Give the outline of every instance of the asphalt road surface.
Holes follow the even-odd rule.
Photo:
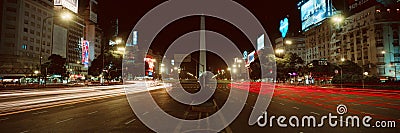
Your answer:
[[[152,132],[152,130],[146,127],[137,117],[129,105],[124,87],[128,87],[124,85],[117,86],[88,87],[41,90],[18,90],[0,91],[0,132],[21,132],[25,133],[30,132]],[[275,89],[273,97],[267,111],[268,115],[285,116],[288,118],[293,115],[300,117],[304,115],[311,115],[319,118],[330,113],[338,115],[336,108],[339,104],[343,104],[347,106],[347,113],[344,115],[371,116],[373,119],[370,125],[374,125],[376,120],[387,121],[395,121],[397,127],[393,128],[362,128],[339,127],[333,128],[326,124],[322,127],[310,128],[301,127],[295,128],[282,128],[277,126],[276,122],[271,126],[261,127],[257,125],[248,126],[248,119],[258,95],[257,89],[257,84],[251,84],[250,93],[245,106],[240,115],[225,129],[219,132],[336,132],[400,132],[399,124],[400,118],[400,91],[391,91],[347,88],[323,88],[313,87],[279,86]],[[212,114],[192,111],[188,105],[181,104],[170,97],[165,89],[161,86],[153,86],[151,94],[157,103],[165,112],[176,117],[189,120],[205,118]],[[214,100],[218,107],[223,107],[230,91],[234,90],[245,91],[234,87],[242,85],[243,83],[231,88],[227,85],[219,86],[215,93]],[[145,94],[147,90],[137,89],[130,89],[128,97],[139,97]],[[183,88],[196,88],[198,85],[188,84]],[[177,128],[176,132],[183,132]],[[146,113],[137,115],[148,115]]]

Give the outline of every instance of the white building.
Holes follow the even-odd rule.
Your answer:
[[[48,0],[4,0],[1,6],[2,6],[1,38],[0,49],[0,76],[30,76],[34,74],[34,71],[39,69],[40,51],[42,54],[42,62],[45,62],[50,55],[52,49],[51,45],[52,35],[51,33],[52,29],[53,18],[50,18],[45,21],[44,25],[42,25],[43,20],[54,15],[53,6],[53,2]],[[43,36],[40,35],[43,27]]]

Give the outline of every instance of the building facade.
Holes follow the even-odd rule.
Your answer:
[[[344,18],[343,22],[333,22],[332,19],[327,19],[319,25],[312,28],[304,32],[305,36],[305,42],[307,51],[306,60],[310,61],[315,60],[328,60],[328,61],[338,65],[344,60],[348,60],[356,63],[364,68],[364,72],[368,72],[369,75],[379,76],[383,80],[400,80],[400,52],[399,46],[400,16],[399,7],[385,7],[381,5],[373,5],[373,6]]]
[[[53,0],[3,0],[2,7],[1,37],[0,50],[0,76],[4,77],[5,76],[33,76],[35,71],[39,70],[40,58],[42,58],[42,62],[45,62],[51,53],[52,47],[52,36],[51,32],[52,30],[53,18],[50,18],[54,15],[53,6]],[[43,29],[43,35],[41,34]]]
[[[283,49],[285,53],[292,53],[296,54],[300,57],[306,62],[311,60],[307,60],[306,56],[307,56],[306,46],[305,42],[305,38],[302,36],[298,36],[300,37],[289,37],[284,39],[282,38],[275,39],[276,49]]]

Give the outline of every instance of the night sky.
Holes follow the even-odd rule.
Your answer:
[[[159,4],[164,2],[164,0],[143,0],[139,1],[135,0],[101,0],[99,3],[99,23],[105,33],[107,37],[113,34],[113,31],[111,27],[113,21],[117,18],[119,19],[119,29],[120,34],[124,39],[128,35],[132,29],[139,19],[143,16],[150,10]],[[257,17],[264,27],[268,34],[271,39],[278,38],[280,34],[278,29],[280,20],[289,15],[290,27],[290,32],[298,32],[300,29],[299,11],[296,6],[298,0],[279,0],[275,1],[261,0],[234,0],[248,9]],[[199,19],[193,18],[185,18],[185,20],[179,20],[177,23],[179,24],[179,31],[175,28],[170,28],[175,30],[173,32],[169,31],[168,33],[178,32],[178,35],[180,30],[184,31],[192,28],[194,23],[199,23]],[[208,28],[219,27],[211,25],[207,20],[207,30],[211,30]],[[199,29],[199,24],[193,27]],[[231,39],[230,35],[223,34]],[[186,21],[182,23],[179,23],[179,21]],[[222,25],[230,25],[226,23]],[[164,36],[159,36],[164,39]],[[191,24],[190,21],[194,21]],[[177,38],[171,39],[173,40]]]
[[[111,37],[114,33],[112,26],[117,17],[119,20],[119,35],[125,40],[134,26],[140,19],[143,16],[151,9],[164,2],[164,0],[144,0],[140,1],[134,0],[117,0],[103,0],[99,2],[99,23],[103,30],[106,37]],[[280,20],[289,15],[289,22],[290,24],[289,33],[297,33],[301,28],[299,15],[301,14],[297,8],[297,0],[280,0],[274,1],[262,0],[235,0],[240,4],[252,12],[259,20],[272,41],[280,36],[279,27]],[[161,31],[152,43],[151,48],[155,53],[163,55],[163,54],[170,44],[175,40],[186,33],[200,29],[200,16],[189,17],[183,18],[170,24]],[[217,18],[207,17],[206,20],[206,29],[217,32],[225,36],[235,43],[239,47],[241,51],[253,51],[253,49],[250,42],[243,33],[231,24]],[[221,62],[223,60],[213,60],[216,62]],[[221,63],[214,63],[217,64]]]

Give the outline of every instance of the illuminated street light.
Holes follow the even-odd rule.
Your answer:
[[[64,20],[71,20],[72,18],[72,17],[71,13],[65,12],[61,14],[61,18]]]
[[[332,19],[333,22],[335,23],[339,23],[343,22],[344,18],[342,16],[336,15],[338,16],[334,16]]]
[[[231,68],[227,68],[227,71],[231,71]]]
[[[290,45],[294,44],[293,43],[293,41],[289,40],[287,40],[286,39],[285,44]]]
[[[368,72],[364,72],[364,75],[367,76],[370,74]]]
[[[381,53],[384,54],[386,54],[386,51],[382,51]]]
[[[40,71],[36,70],[35,69],[34,74],[39,74],[39,72]]]
[[[116,40],[116,44],[121,44],[122,43],[122,39],[121,38],[117,38]]]
[[[279,55],[280,55],[285,52],[284,51],[283,49],[277,49],[275,52]]]
[[[345,60],[345,58],[342,58],[341,61],[344,62]]]
[[[123,47],[118,47],[117,50],[121,52],[124,52],[125,50],[125,48]]]
[[[237,69],[233,69],[232,71],[233,73],[237,73]]]

